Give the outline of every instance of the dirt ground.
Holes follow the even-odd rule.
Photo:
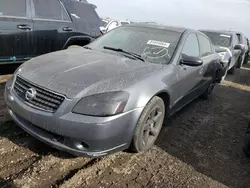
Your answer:
[[[245,133],[250,117],[250,64],[241,69],[236,71],[234,76],[229,75],[224,82],[216,87],[213,98],[209,101],[198,99],[193,102],[168,120],[165,124],[155,147],[146,153],[134,154],[123,152],[99,159],[77,158],[65,153],[55,150],[31,137],[24,132],[11,120],[7,113],[3,95],[4,87],[4,83],[8,76],[1,76],[0,85],[0,188],[13,187],[21,187],[25,188],[42,187],[46,188],[50,187],[54,188],[59,187],[66,188],[77,187],[136,187],[195,187],[200,188],[213,187],[250,187],[250,160],[244,156],[241,150]]]

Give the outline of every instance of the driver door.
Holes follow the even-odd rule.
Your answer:
[[[194,67],[185,65],[181,65],[180,62],[177,66],[178,77],[179,95],[179,99],[176,104],[174,108],[174,111],[176,111],[195,98],[196,92],[197,87],[201,80],[201,76],[200,75],[201,71],[203,71],[203,66]],[[187,37],[182,50],[181,56],[183,54],[187,56],[196,57],[200,57],[200,52],[198,39],[196,33],[192,33],[187,36]]]

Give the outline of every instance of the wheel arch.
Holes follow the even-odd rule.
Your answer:
[[[144,98],[144,106],[143,104],[144,108],[152,99],[152,98],[157,97],[161,98],[163,100],[165,107],[165,119],[167,118],[169,114],[171,109],[170,104],[171,99],[170,96],[169,92],[165,90],[162,90],[152,95],[150,96],[152,97],[148,97],[146,101]]]
[[[75,36],[71,37],[67,40],[62,49],[67,49],[68,47],[68,46],[72,45],[76,45],[83,46],[89,44],[93,39],[92,37],[86,36]]]

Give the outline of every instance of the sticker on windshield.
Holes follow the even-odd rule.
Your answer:
[[[232,37],[229,35],[221,34],[220,36],[230,38]]]
[[[162,47],[168,48],[170,45],[170,43],[160,41],[150,40],[146,43],[148,44]]]

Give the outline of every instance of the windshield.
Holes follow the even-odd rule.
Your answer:
[[[232,35],[223,33],[211,32],[201,31],[205,34],[206,34],[215,46],[228,47],[232,46],[231,45]]]
[[[121,27],[113,30],[92,42],[88,47],[95,49],[103,49],[103,47],[110,47],[118,49],[121,49],[125,51],[134,53],[140,55],[144,60],[149,62],[154,63],[162,64],[169,63],[173,55],[181,35],[181,33],[177,32],[160,29],[139,27],[131,27],[127,26],[125,27]]]
[[[106,27],[108,25],[108,21],[104,20],[102,20],[101,25],[101,26]]]

